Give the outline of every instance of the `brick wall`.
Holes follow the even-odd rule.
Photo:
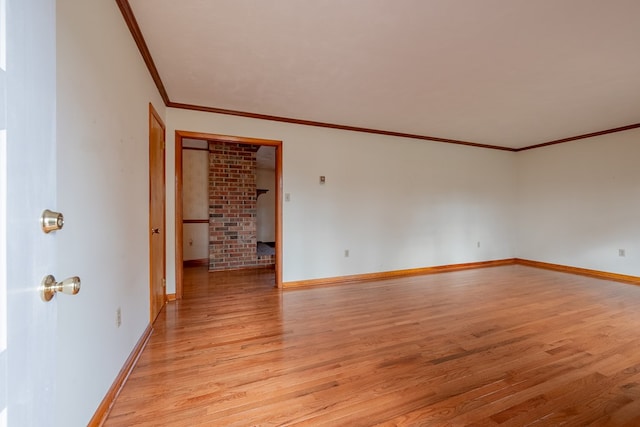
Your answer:
[[[264,259],[258,259],[256,252],[256,218],[257,214],[256,193],[256,153],[258,146],[234,143],[210,142],[209,147],[209,271],[217,271],[262,266],[272,264]]]

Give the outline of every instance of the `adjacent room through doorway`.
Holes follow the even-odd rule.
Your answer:
[[[182,297],[182,268],[207,268],[209,272],[245,269],[271,269],[273,273],[273,284],[279,286],[278,276],[279,218],[280,147],[278,142],[212,135],[205,139],[201,133],[193,137],[176,138],[176,152],[180,151],[180,165],[176,160],[176,170],[178,202],[176,219],[177,223],[176,258],[180,260],[176,267],[176,298]]]

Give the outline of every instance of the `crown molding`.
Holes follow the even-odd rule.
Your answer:
[[[549,146],[583,139],[614,133],[620,132],[637,128],[640,128],[640,123],[636,123],[630,125],[599,131],[560,139],[538,144],[516,149],[514,151],[518,152],[527,150]]]
[[[132,10],[128,0],[115,0],[155,84],[164,102],[166,107],[244,117],[302,125],[381,135],[399,137],[491,149],[513,152],[518,152],[569,142],[633,129],[640,128],[640,123],[633,124],[619,127],[550,141],[519,148],[514,148],[446,138],[384,130],[315,121],[262,114],[212,107],[181,103],[171,101],[159,74]]]
[[[238,116],[257,119],[282,122],[301,125],[320,127],[373,134],[408,138],[477,147],[507,151],[517,151],[512,148],[452,139],[430,136],[367,128],[314,121],[262,114],[211,107],[180,103],[168,102],[167,107],[206,112],[220,114]]]
[[[128,0],[115,0],[131,33],[132,36],[146,65],[155,84],[165,104],[168,105],[170,101],[168,94],[160,77],[159,73],[148,48],[132,10]]]

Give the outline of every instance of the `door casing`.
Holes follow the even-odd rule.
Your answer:
[[[283,145],[282,141],[274,140],[224,135],[176,130],[175,135],[175,225],[176,229],[175,238],[175,252],[176,299],[181,299],[183,292],[183,190],[182,163],[182,142],[184,138],[211,141],[229,142],[256,145],[271,146],[276,148],[276,222],[275,226],[276,240],[276,248],[275,279],[276,287],[282,288],[282,161],[282,155]]]

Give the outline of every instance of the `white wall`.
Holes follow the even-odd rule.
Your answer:
[[[200,260],[209,258],[208,237],[209,228],[207,223],[188,223],[183,225],[183,261],[192,260]]]
[[[517,157],[519,206],[517,219],[518,241],[518,257],[527,259],[629,275],[640,276],[640,168],[638,164],[640,157],[640,130],[637,129],[588,139],[520,152]],[[618,249],[626,249],[626,257],[619,257]]]
[[[58,209],[65,214],[65,227],[56,236],[59,242],[59,271],[54,272],[58,279],[78,274],[82,280],[81,292],[74,297],[58,296],[58,313],[56,414],[51,414],[51,424],[62,426],[86,426],[149,322],[149,292],[148,103],[152,101],[162,118],[166,111],[115,2],[111,0],[89,1],[57,0],[57,128],[58,160],[57,171]],[[117,306],[122,308],[122,326],[116,329],[115,316]]]
[[[209,151],[193,150],[183,150],[183,219],[208,219],[209,213],[208,175],[209,167]],[[183,225],[183,260],[207,259],[209,255],[208,244],[209,240],[208,235],[209,231],[208,224],[202,223],[188,223]],[[175,219],[175,213],[170,216]]]
[[[257,241],[268,242],[274,242],[276,238],[275,235],[275,229],[276,217],[275,213],[276,203],[276,177],[275,170],[259,168],[256,171],[256,183],[258,189],[265,189],[269,191],[259,196],[257,200]]]
[[[283,281],[290,281],[440,265],[508,258],[515,253],[512,222],[514,215],[515,186],[514,153],[454,145],[313,127],[167,108],[168,176],[173,176],[174,130],[181,130],[283,140],[283,192],[291,194],[291,201],[283,204]],[[175,230],[169,229],[167,237],[167,273],[168,293],[175,285],[174,242]],[[167,225],[173,224],[175,194],[173,186],[167,185]],[[327,184],[319,185],[319,175],[327,176]],[[344,258],[344,249],[350,249],[350,258]]]

